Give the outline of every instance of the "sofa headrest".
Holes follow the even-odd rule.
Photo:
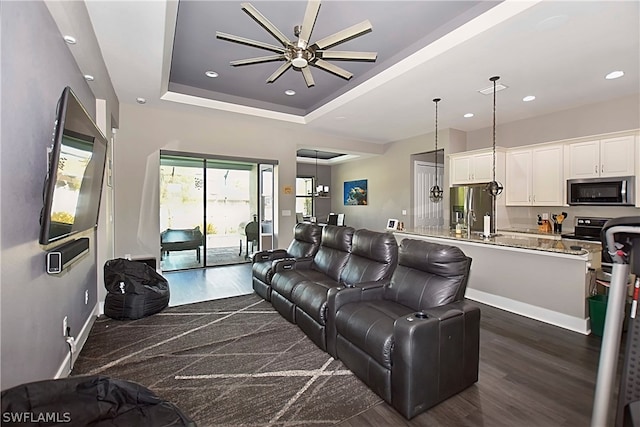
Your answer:
[[[415,269],[445,277],[449,277],[467,274],[469,266],[470,258],[466,256],[462,250],[454,246],[440,244],[414,239],[405,239],[400,242],[399,251],[398,264]]]
[[[352,243],[352,254],[367,258],[382,263],[387,264],[391,263],[396,265],[398,257],[398,247],[396,239],[392,233],[382,232],[376,232],[365,229],[360,229],[354,232]]]
[[[355,229],[351,227],[325,225],[322,231],[321,246],[339,250],[345,252],[350,253],[352,249],[352,241]]]
[[[298,223],[294,228],[294,239],[298,241],[308,242],[314,244],[319,244],[321,239],[322,233],[322,228],[316,224],[310,223]]]

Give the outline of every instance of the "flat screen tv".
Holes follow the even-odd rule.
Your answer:
[[[70,88],[66,87],[63,91],[57,106],[53,141],[49,156],[49,164],[43,192],[44,203],[41,214],[39,244],[48,245],[74,234],[91,229],[97,225],[107,151],[107,141]]]

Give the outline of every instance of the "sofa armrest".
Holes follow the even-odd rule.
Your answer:
[[[476,382],[478,378],[480,308],[463,301],[410,314],[397,319],[394,325],[394,347],[392,357],[393,374],[391,387],[392,405],[408,419],[433,406]]]
[[[346,304],[360,301],[382,299],[384,287],[388,281],[374,281],[359,283],[354,285],[350,284],[345,284],[339,287],[329,289],[327,295],[327,311],[326,315],[325,328],[327,352],[336,359],[337,357],[336,343],[337,333],[335,322],[336,314],[339,308]]]
[[[261,262],[280,259],[288,257],[287,251],[283,249],[276,249],[272,250],[265,250],[254,253],[252,257],[252,262]]]
[[[276,260],[272,263],[272,269],[274,274],[280,272],[289,270],[310,269],[312,264],[313,260],[312,258],[302,258],[298,259],[289,257]]]

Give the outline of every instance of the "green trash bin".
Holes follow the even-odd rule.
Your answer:
[[[591,325],[591,333],[597,336],[601,336],[603,335],[608,297],[607,295],[594,295],[588,298],[590,319]]]

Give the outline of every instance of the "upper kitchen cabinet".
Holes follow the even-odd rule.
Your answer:
[[[506,176],[505,189],[507,206],[564,206],[564,182],[562,170],[563,162],[563,146],[558,144],[509,150],[506,155]]]
[[[635,137],[632,135],[582,142],[570,143],[565,146],[565,154],[567,157],[567,169],[566,173],[568,179],[604,177],[630,176],[634,175],[635,161]]]
[[[450,155],[450,185],[491,182],[493,179],[493,154],[492,150],[483,150],[475,152],[467,152]],[[496,180],[504,180],[504,169],[505,155],[503,149],[496,149]]]

